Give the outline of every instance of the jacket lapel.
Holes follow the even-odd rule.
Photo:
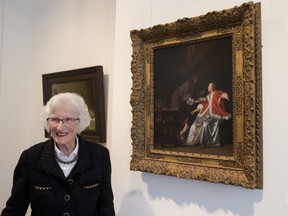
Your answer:
[[[74,178],[80,174],[92,168],[93,164],[93,163],[89,147],[88,143],[79,136],[78,135],[79,143],[79,156],[77,162],[71,172],[68,177],[70,178]]]
[[[56,161],[55,159],[54,142],[52,138],[48,140],[44,143],[44,145],[43,150],[40,156],[40,159],[37,167],[44,172],[55,176],[60,179],[65,179],[65,177],[60,167]]]

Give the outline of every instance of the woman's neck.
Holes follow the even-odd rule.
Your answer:
[[[70,156],[74,150],[76,146],[76,143],[74,143],[70,145],[64,144],[60,145],[56,143],[57,146],[59,150],[67,156]]]

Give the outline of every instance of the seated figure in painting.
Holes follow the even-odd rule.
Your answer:
[[[193,115],[192,116],[191,111],[194,110],[197,106],[198,105],[194,102],[200,97],[202,97],[206,94],[204,90],[200,90],[200,88],[198,80],[198,74],[196,73],[191,73],[190,72],[189,77],[186,81],[176,88],[174,92],[172,94],[170,100],[170,108],[173,109],[178,109],[179,111],[176,127],[176,132],[178,135],[180,131],[180,135],[176,136],[180,139],[178,144],[183,144],[184,138],[188,133],[188,131],[191,125],[195,119],[197,114]]]
[[[202,148],[216,146],[221,146],[220,139],[219,126],[223,120],[227,120],[231,118],[231,114],[226,111],[224,105],[224,100],[229,100],[227,93],[219,90],[216,90],[217,88],[215,83],[209,83],[208,88],[208,95],[204,98],[200,98],[197,102],[199,103],[196,109],[191,112],[191,115],[198,112],[197,116],[190,128],[185,144],[188,145],[194,145],[201,144]]]

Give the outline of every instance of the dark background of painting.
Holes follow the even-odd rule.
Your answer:
[[[189,79],[189,75],[192,73],[198,74],[200,87],[206,90],[209,83],[214,82],[218,85],[218,89],[227,92],[230,98],[232,98],[232,37],[226,37],[212,40],[208,40],[200,42],[187,44],[165,48],[155,49],[154,52],[154,93],[156,98],[161,98],[164,100],[168,101],[173,91],[184,82]]]

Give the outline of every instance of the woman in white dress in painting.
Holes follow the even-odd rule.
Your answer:
[[[195,112],[199,112],[195,120],[191,126],[186,141],[186,145],[192,145],[201,144],[202,148],[216,146],[220,146],[220,141],[219,126],[223,120],[227,120],[231,118],[231,114],[226,111],[224,105],[224,100],[229,100],[227,92],[221,91],[215,89],[217,88],[215,83],[209,83],[208,88],[208,94],[205,98],[201,98],[198,100],[199,104],[196,109],[191,112],[192,116]]]

